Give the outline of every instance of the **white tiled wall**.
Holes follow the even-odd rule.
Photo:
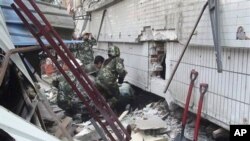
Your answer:
[[[200,73],[197,82],[196,82],[192,100],[193,107],[192,111],[196,113],[199,96],[198,84],[204,82],[209,84],[209,90],[205,97],[203,116],[212,121],[228,129],[228,124],[235,124],[250,123],[250,87],[247,86],[250,84],[250,69],[248,63],[250,56],[249,52],[250,40],[236,40],[236,31],[239,26],[243,26],[247,35],[250,36],[250,0],[220,0],[220,21],[221,41],[224,48],[222,53],[223,73],[217,73],[216,67],[215,56],[213,47],[213,40],[209,13],[207,8],[197,28],[196,33],[193,37],[191,44],[184,57],[170,86],[170,92],[178,104],[182,105],[187,92],[189,81],[189,74],[191,69],[195,69]],[[129,73],[127,78],[131,83],[161,96],[167,97],[163,92],[166,81],[156,78],[150,78],[148,68],[149,58],[148,54],[149,44],[145,42],[141,44],[135,43],[137,38],[145,26],[151,26],[152,29],[175,28],[178,34],[179,43],[174,43],[168,42],[165,44],[167,53],[166,60],[167,67],[166,76],[170,75],[186,41],[206,0],[123,0],[123,1],[107,9],[107,11],[100,37],[100,42],[96,50],[99,54],[108,45],[102,41],[109,42],[113,42],[121,48],[122,56]],[[96,37],[101,19],[102,11],[92,12],[92,17],[90,29]]]
[[[100,37],[100,41],[109,41],[130,42],[134,42],[145,26],[149,26],[153,29],[175,28],[178,32],[178,37],[180,41],[186,41],[203,6],[205,2],[204,0],[125,0],[107,9],[107,11],[101,33]],[[220,0],[220,19],[221,25],[220,25],[222,45],[232,47],[249,47],[250,41],[236,41],[236,34],[237,27],[242,26],[245,28],[245,31],[249,37],[250,35],[250,1],[246,0]],[[207,8],[197,28],[196,33],[197,33],[192,39],[191,43],[195,44],[204,45],[213,45],[212,37],[212,33],[209,13]],[[97,35],[100,24],[102,13],[102,11],[92,13],[91,30],[96,35]]]
[[[215,122],[227,129],[229,124],[249,124],[250,115],[250,99],[249,92],[250,92],[248,87],[249,83],[249,79],[250,69],[248,63],[250,58],[249,49],[241,49],[227,48],[223,49],[223,67],[224,65],[223,73],[217,73],[215,58],[213,49],[208,47],[190,47],[184,56],[183,60],[180,65],[174,78],[173,84],[171,82],[170,88],[173,97],[183,104],[184,103],[190,81],[189,76],[191,70],[194,69],[200,73],[196,82],[192,100],[190,105],[194,105],[193,111],[196,112],[198,103],[199,95],[199,83],[208,83],[209,87],[208,92],[205,97],[205,102],[203,110],[204,116],[211,119]],[[173,46],[170,45],[168,48],[168,66],[170,70],[172,70],[178,58],[176,55],[179,54],[183,47],[177,45]]]

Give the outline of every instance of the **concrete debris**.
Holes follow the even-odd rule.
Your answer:
[[[190,139],[188,140],[193,140],[194,130],[194,128],[189,126],[186,126],[184,134],[185,138]],[[201,141],[210,141],[210,137],[209,139],[208,136],[207,136],[205,131],[203,130],[206,128],[201,126],[199,132],[198,140]]]
[[[147,135],[143,132],[138,132],[136,133],[132,133],[132,140],[130,141],[168,141],[168,137],[166,136],[167,137],[161,136],[156,137],[148,135]]]
[[[131,136],[133,141],[173,141],[176,137],[181,131],[181,121],[183,110],[180,108],[173,108],[172,107],[170,111],[168,105],[166,101],[161,101],[148,104],[144,108],[140,109],[135,109],[132,113],[129,108],[120,115],[119,119],[126,128],[129,124],[132,128],[132,132]],[[74,141],[80,141],[84,140],[93,141],[100,140],[101,138],[97,131],[90,121],[87,121],[80,124],[76,124],[78,123],[74,117],[73,117],[71,122],[66,126],[73,137]],[[69,118],[65,115],[65,111],[58,107],[56,103],[57,89],[50,84],[39,82],[41,93],[45,94],[50,103],[53,110],[56,114],[58,118],[64,121]],[[193,135],[195,119],[195,115],[189,115],[188,123],[185,130],[184,135],[186,139],[193,140]],[[134,95],[135,92],[132,88],[129,83],[123,83],[119,88],[122,96],[127,96]],[[199,140],[206,141],[212,141],[212,135],[208,137],[207,133],[206,128],[201,125],[199,133]],[[54,124],[54,120],[44,112],[45,113],[43,117],[47,126],[50,125],[51,130],[57,135],[59,131],[57,131]],[[53,77],[49,77],[45,81],[53,82]]]
[[[140,36],[139,35],[139,40],[142,41],[167,41],[165,40],[173,41],[177,41],[177,35],[175,30],[158,29],[156,30],[150,28],[152,27],[144,27],[144,28]]]
[[[167,117],[164,121],[162,118],[166,116],[168,112],[166,108],[162,108],[165,106],[164,102],[155,102],[157,103],[152,103],[147,105],[146,107],[141,110],[136,109],[136,110],[130,113],[128,112],[130,111],[125,111],[121,114],[119,118],[124,126],[125,127],[127,127],[127,125],[131,125],[133,131],[132,132],[131,137],[132,135],[132,140],[130,141],[168,141],[171,139],[167,133],[168,132],[172,132],[168,129],[169,127],[168,123],[169,124],[170,122],[177,123]],[[75,141],[85,140],[89,140],[91,141],[100,139],[100,137],[93,126],[90,121],[88,121],[81,124],[76,124],[80,127],[76,130],[81,131],[73,137]],[[175,126],[173,123],[171,126]],[[170,128],[171,129],[174,127]]]
[[[167,128],[172,128],[167,124],[170,123],[169,118],[165,118],[165,120],[163,120],[166,115],[168,115],[169,112],[165,106],[164,102],[155,102],[157,103],[152,103],[147,105],[147,106],[140,110],[137,109],[127,115],[122,119],[122,123],[123,123],[125,127],[130,124],[133,130],[131,137],[132,135],[132,141],[159,141],[164,141],[172,139],[169,136],[168,132],[172,132]],[[177,125],[173,125],[171,126],[175,126]]]
[[[100,138],[100,137],[96,131],[94,127],[91,123],[92,122],[88,121],[86,122],[81,124],[77,124],[79,127],[80,132],[74,136],[74,141],[90,141],[99,140]]]
[[[220,128],[212,132],[212,134],[213,138],[217,139],[222,138],[229,138],[229,132],[222,128]]]
[[[146,117],[140,117],[135,120],[136,127],[141,130],[156,129],[167,128],[167,126],[165,122],[158,116],[156,115],[152,115],[154,116]]]
[[[67,128],[65,129],[70,128],[71,128],[72,120],[72,118],[68,117],[67,117],[62,120],[62,124],[63,128]],[[62,131],[59,129],[57,129],[56,133],[55,131],[55,136],[60,138],[62,135]]]

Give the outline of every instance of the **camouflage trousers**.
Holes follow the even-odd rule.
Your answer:
[[[85,107],[81,101],[74,101],[65,99],[61,99],[57,101],[58,106],[64,110],[65,110],[66,113],[74,115],[74,114],[83,113],[84,113],[85,109]]]
[[[107,101],[112,109],[114,109],[116,107],[117,103],[118,102],[120,98],[120,94],[118,84],[116,88],[116,85],[110,86],[105,86],[99,83],[96,83],[96,86],[99,91],[104,97]]]

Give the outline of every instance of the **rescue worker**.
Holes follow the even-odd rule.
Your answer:
[[[96,85],[99,91],[101,92],[108,102],[110,104],[111,108],[115,108],[115,106],[117,103],[120,97],[120,95],[118,83],[121,84],[122,84],[125,77],[127,73],[125,70],[123,62],[123,59],[120,58],[120,51],[118,47],[116,46],[110,46],[108,49],[108,54],[109,58],[104,61],[103,65],[98,74],[96,80]],[[118,78],[118,82],[117,84],[117,80]]]
[[[82,120],[84,114],[87,114],[85,107],[82,102],[78,97],[73,91],[71,86],[70,85],[66,80],[63,75],[60,74],[57,79],[59,83],[58,88],[57,102],[58,106],[64,110],[65,110],[66,115],[73,117],[74,120],[77,121],[82,122],[83,118]],[[67,75],[70,77],[71,81],[73,81],[80,90],[84,95],[84,91],[83,89],[76,79],[75,77],[70,71],[66,71]],[[77,59],[77,61],[81,67],[82,64],[81,61]],[[84,97],[87,97],[85,94]]]
[[[94,62],[87,65],[86,65],[84,69],[85,69],[85,72],[95,77],[96,77],[98,73],[101,68],[104,61],[104,58],[103,57],[98,55],[97,57],[96,55]]]
[[[83,64],[85,66],[89,64],[94,61],[93,50],[92,46],[97,45],[97,41],[96,40],[92,35],[92,34],[88,32],[84,32],[83,35],[83,40],[84,42],[77,47],[76,59],[77,57]]]

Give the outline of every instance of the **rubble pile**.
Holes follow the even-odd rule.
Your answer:
[[[170,112],[167,107],[167,103],[164,101],[158,101],[160,102],[156,102],[148,104],[147,106],[140,110],[138,109],[132,112],[127,115],[121,120],[125,127],[130,124],[133,130],[131,137],[132,135],[132,141],[162,141],[166,141],[170,140],[178,133],[180,129],[178,123],[178,122],[170,113]]]
[[[131,141],[174,141],[176,137],[181,131],[181,122],[182,110],[178,109],[174,111],[169,111],[166,101],[160,101],[158,102],[154,102],[149,104],[142,109],[136,109],[133,111],[125,111],[120,115],[119,119],[126,128],[129,124],[132,129],[131,137],[132,137]],[[80,132],[74,136],[75,141],[87,140],[91,141],[100,140],[100,137],[93,126],[90,121],[80,124],[78,124]],[[208,132],[212,133],[217,127],[210,123],[203,122],[200,129],[199,134],[199,141],[213,141],[211,134],[208,134]],[[185,129],[184,135],[187,140],[193,140],[193,136],[195,119],[195,115],[190,115],[187,125]],[[179,115],[179,117],[176,116]]]
[[[159,100],[161,101],[151,103],[147,105],[141,109],[136,108],[135,110],[131,111],[131,107],[126,109],[120,116],[119,119],[126,128],[129,124],[131,126],[132,130],[131,136],[133,141],[173,141],[176,137],[181,131],[181,121],[183,109],[179,108],[175,108],[173,111],[169,110],[167,102],[164,100]],[[45,82],[40,82],[40,90],[47,98],[52,108],[58,119],[62,122],[62,126],[68,131],[75,141],[79,141],[86,140],[91,141],[102,140],[95,128],[90,120],[82,123],[73,117],[69,117],[68,115],[65,115],[65,111],[58,107],[56,99],[58,90],[49,83]],[[55,121],[52,117],[48,116],[50,114],[43,114],[43,118],[47,127],[49,132],[54,135],[60,138],[61,137],[61,133],[58,129],[57,125]],[[188,123],[185,129],[184,135],[186,139],[193,140],[193,135],[195,119],[195,115],[189,113]],[[203,123],[201,126],[199,133],[199,140],[206,141],[213,141],[212,136],[207,134],[209,126]],[[128,85],[130,84],[126,84],[119,88],[123,95],[133,94],[136,92]],[[212,128],[210,132],[215,129],[217,128]],[[49,79],[53,79],[51,76]],[[45,113],[46,110],[41,113]]]
[[[132,128],[132,135],[131,133],[132,140],[130,141],[169,141],[173,140],[176,135],[180,132],[180,124],[178,120],[171,115],[169,110],[167,110],[166,102],[164,101],[160,101],[153,103],[149,104],[141,110],[137,109],[133,111],[129,112],[130,111],[125,111],[121,114],[119,118],[124,126],[126,128],[129,124]],[[77,141],[84,140],[88,140],[92,141],[100,139],[100,137],[93,126],[90,121],[86,122],[78,125],[81,130],[74,138]]]
[[[69,140],[67,139],[66,139],[64,134],[61,129],[62,128],[63,128],[68,132],[70,136],[74,136],[77,133],[76,130],[78,127],[75,123],[74,119],[71,117],[65,114],[65,111],[59,107],[58,107],[56,99],[58,91],[57,88],[53,87],[50,83],[48,83],[45,81],[40,81],[38,84],[40,88],[39,89],[40,93],[44,95],[46,97],[47,101],[46,101],[49,106],[50,104],[51,111],[52,109],[53,114],[48,111],[47,107],[41,104],[38,105],[41,113],[41,116],[43,120],[47,130],[49,133],[63,140]],[[58,122],[59,120],[60,124]]]

